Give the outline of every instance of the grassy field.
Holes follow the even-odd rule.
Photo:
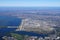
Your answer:
[[[11,33],[12,37],[16,38],[18,40],[24,40],[24,36],[22,35],[21,35],[15,33]]]

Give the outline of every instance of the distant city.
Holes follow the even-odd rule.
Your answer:
[[[60,7],[0,7],[0,40],[60,40]]]

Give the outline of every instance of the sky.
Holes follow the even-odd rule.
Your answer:
[[[22,7],[60,7],[60,0],[0,0],[0,6],[9,6]]]

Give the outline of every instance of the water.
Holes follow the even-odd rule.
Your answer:
[[[19,26],[20,25],[22,20],[18,18],[9,16],[0,16],[0,26]]]
[[[0,36],[0,40],[4,40],[2,38],[3,36],[7,36],[10,32],[12,32],[16,30],[16,28],[6,28],[5,27],[12,26],[18,27],[21,23],[22,21],[22,19],[16,17],[8,16],[0,16]],[[4,28],[1,28],[3,25],[4,27]],[[11,36],[10,34],[9,36]]]
[[[15,32],[16,28],[4,28],[0,29],[0,37],[5,36],[7,36],[7,34],[12,33],[16,33],[21,35],[25,35],[32,36],[42,37],[49,36],[46,34],[40,34],[32,32],[22,31],[16,31]],[[10,34],[9,36],[11,36]]]
[[[5,10],[11,11],[22,10],[60,10],[60,7],[0,7],[0,11],[7,11]]]
[[[33,32],[21,31],[16,31],[18,32],[13,32],[21,35],[25,35],[32,36],[42,37],[49,36],[46,34],[41,34]]]
[[[11,32],[15,31],[17,29],[15,28],[0,28],[0,40],[4,40],[1,38],[4,36],[11,36],[10,33]]]

